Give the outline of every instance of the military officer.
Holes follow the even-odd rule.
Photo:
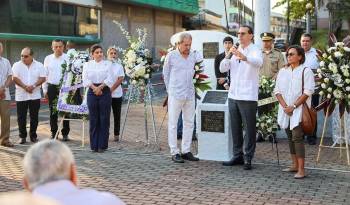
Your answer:
[[[260,35],[263,43],[263,64],[261,69],[260,70],[260,76],[264,75],[264,76],[273,78],[274,80],[277,76],[277,74],[280,68],[282,68],[285,64],[286,63],[282,53],[278,50],[274,48],[273,47],[274,40],[275,36],[271,33],[267,32],[265,32]]]

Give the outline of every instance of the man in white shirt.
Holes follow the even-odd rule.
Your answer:
[[[304,33],[301,37],[300,43],[305,52],[305,59],[304,66],[310,68],[315,74],[316,72],[316,71],[319,67],[319,62],[317,56],[317,52],[315,48],[311,47],[312,45],[312,37],[309,33]],[[309,136],[307,136],[307,141],[309,145],[315,145],[317,140],[317,123],[316,121],[316,126],[313,135]],[[312,100],[311,102],[313,107],[316,107],[319,103],[319,97],[320,97],[318,93],[314,93],[312,96]]]
[[[24,47],[21,52],[21,61],[16,62],[12,67],[13,75],[13,80],[16,85],[16,91],[15,98],[17,106],[17,118],[19,130],[19,135],[21,139],[20,144],[25,144],[27,135],[26,125],[27,115],[27,111],[29,108],[30,120],[30,138],[31,142],[37,142],[37,136],[36,132],[38,124],[38,114],[40,107],[41,90],[40,89],[41,85],[45,80],[45,70],[43,64],[33,59],[33,50],[28,47]]]
[[[25,155],[23,162],[24,176],[23,183],[25,188],[35,196],[45,197],[53,199],[63,205],[124,205],[124,202],[111,193],[101,192],[91,189],[79,189],[77,186],[77,177],[76,166],[73,154],[67,145],[55,140],[44,140],[32,146]]]
[[[258,96],[259,78],[259,70],[263,63],[263,58],[261,50],[252,43],[253,31],[251,27],[247,26],[242,26],[239,30],[238,35],[240,42],[239,48],[233,47],[230,50],[230,54],[220,63],[220,72],[230,72],[230,87],[228,96],[229,110],[233,142],[233,157],[230,161],[222,163],[224,166],[243,165],[245,170],[249,170],[252,168],[251,161],[255,153],[256,141],[256,117]],[[242,124],[244,125],[245,132],[245,136],[243,139]],[[243,150],[243,143],[244,145],[244,153]]]
[[[2,57],[3,49],[3,45],[0,41],[0,110],[1,126],[0,145],[3,146],[9,147],[13,147],[13,144],[9,141],[10,133],[10,102],[11,98],[9,90],[9,87],[12,82],[12,71],[10,63],[6,58]]]
[[[52,46],[53,54],[46,56],[44,62],[44,66],[46,70],[46,74],[47,76],[46,81],[43,85],[43,92],[46,99],[48,99],[50,114],[51,138],[55,137],[58,130],[57,122],[58,118],[58,114],[57,107],[57,102],[59,94],[60,87],[59,87],[62,74],[62,65],[64,62],[68,62],[68,56],[63,53],[64,49],[64,43],[61,39],[57,39],[52,41]],[[68,136],[70,129],[68,120],[63,120],[63,127],[61,131],[63,137],[63,141],[68,141]]]
[[[196,52],[191,52],[192,37],[189,33],[184,33],[179,35],[178,48],[168,53],[164,62],[163,71],[164,80],[168,94],[168,111],[169,115],[168,122],[168,141],[173,161],[177,163],[182,163],[186,160],[193,161],[198,161],[199,159],[193,156],[193,155],[190,151],[194,126],[195,106],[195,91],[193,83],[194,67],[196,62],[202,61]],[[177,122],[181,111],[182,111],[183,127],[182,145],[181,147],[182,154],[181,156],[177,144]]]

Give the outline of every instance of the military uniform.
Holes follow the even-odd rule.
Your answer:
[[[285,60],[283,55],[279,50],[272,48],[272,50],[268,51],[262,51],[263,53],[263,65],[261,69],[260,70],[260,76],[264,75],[264,76],[276,79],[279,69],[282,68],[285,64]],[[262,41],[273,41],[275,37],[272,33],[266,32],[265,32],[260,35]]]
[[[285,66],[285,61],[282,53],[278,50],[273,48],[271,51],[262,51],[263,53],[263,65],[261,69],[260,70],[260,76],[264,75],[264,76],[276,79],[279,69],[280,69]]]

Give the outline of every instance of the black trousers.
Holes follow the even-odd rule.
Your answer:
[[[26,123],[27,125],[27,112],[29,108],[30,120],[30,139],[36,139],[37,137],[37,132],[36,134],[38,123],[38,114],[40,107],[40,99],[35,99],[37,100],[19,101],[16,102],[17,108],[17,119],[19,130],[19,134],[20,138],[24,138],[24,140],[27,136]]]
[[[250,101],[234,100],[229,98],[228,104],[229,106],[229,111],[233,143],[233,158],[236,159],[242,157],[247,161],[251,161],[254,155],[256,146],[256,125],[257,101]],[[245,131],[245,135],[243,138],[243,127]],[[243,146],[244,148],[244,154],[243,151]]]
[[[55,136],[58,130],[58,124],[57,126],[58,117],[58,113],[57,108],[54,108],[54,104],[55,100],[57,102],[59,94],[59,88],[56,86],[58,85],[48,84],[48,90],[47,92],[49,105],[50,115],[50,119],[51,135],[52,137]],[[64,120],[63,123],[63,127],[61,131],[61,133],[63,136],[67,136],[69,133],[70,129],[69,122],[68,120]]]
[[[120,134],[120,126],[121,112],[122,102],[123,98],[121,97],[119,98],[112,98],[112,106],[114,121],[114,136],[119,136]]]

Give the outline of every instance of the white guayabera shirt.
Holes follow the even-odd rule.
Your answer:
[[[259,76],[259,70],[263,63],[263,56],[261,50],[252,43],[245,48],[238,47],[238,51],[241,52],[247,59],[247,61],[238,60],[236,56],[234,56],[230,59],[223,59],[220,64],[220,72],[224,73],[225,72],[230,71],[230,83],[231,81],[228,97],[235,100],[258,101]]]
[[[273,94],[281,94],[283,98],[288,106],[292,106],[296,101],[302,94],[302,76],[303,70],[305,67],[304,63],[293,69],[290,67],[281,68],[277,76],[275,89]],[[289,125],[290,130],[298,126],[301,121],[302,113],[302,106],[298,106],[293,112],[292,116],[288,116],[284,111],[282,106],[279,103],[278,117],[277,121],[281,128],[286,129]],[[306,102],[309,107],[311,106],[311,97],[314,92],[315,84],[314,75],[310,68],[305,68],[304,75],[304,94],[308,95],[309,97]]]
[[[319,66],[319,64],[317,56],[317,52],[315,48],[311,48],[309,51],[305,52],[305,59],[304,66],[305,66],[313,70],[317,69]]]
[[[37,82],[40,77],[46,77],[46,73],[43,64],[33,59],[33,61],[29,67],[26,65],[21,61],[16,62],[13,66],[12,69],[13,73],[13,77],[16,77],[20,79],[24,84],[28,86],[33,85]],[[41,93],[40,86],[35,88],[31,94],[26,91],[21,87],[16,84],[16,89],[15,100],[18,101],[36,100],[41,98]]]
[[[169,97],[173,97],[179,100],[193,100],[195,97],[195,89],[193,83],[193,77],[195,72],[194,67],[196,63],[202,61],[202,57],[199,53],[195,51],[191,51],[188,57],[184,58],[181,54],[177,48],[176,50],[169,52],[166,57],[163,68],[163,72],[164,80]]]
[[[62,76],[62,65],[65,61],[68,62],[68,57],[67,55],[63,53],[61,56],[57,57],[53,54],[46,56],[44,60],[44,66],[46,70],[47,79],[45,83],[42,85],[44,94],[47,93],[48,84],[58,85]]]

